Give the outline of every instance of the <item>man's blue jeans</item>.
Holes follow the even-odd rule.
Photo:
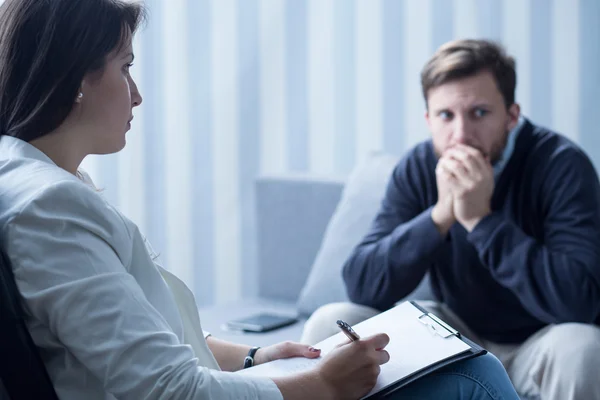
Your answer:
[[[473,400],[520,400],[504,368],[498,359],[490,353],[486,355],[452,364],[414,382],[402,389],[386,397],[386,400],[414,399]]]

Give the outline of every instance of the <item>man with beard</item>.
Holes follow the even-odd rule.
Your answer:
[[[463,40],[444,44],[424,67],[421,78],[426,105],[425,118],[433,137],[411,149],[395,168],[380,209],[370,231],[354,251],[344,266],[343,275],[351,303],[330,304],[316,311],[306,324],[303,341],[316,342],[336,332],[325,328],[338,318],[355,324],[393,306],[416,288],[428,272],[436,302],[423,302],[425,307],[445,320],[460,332],[487,348],[503,362],[516,388],[522,395],[548,399],[600,399],[600,327],[600,185],[593,165],[581,149],[571,141],[520,116],[520,108],[514,98],[516,83],[515,61],[498,45],[484,40]]]

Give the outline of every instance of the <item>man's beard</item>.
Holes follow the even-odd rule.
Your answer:
[[[501,160],[508,141],[508,136],[510,132],[507,130],[500,141],[494,145],[489,153],[485,152],[480,148],[467,143],[466,145],[471,147],[477,150],[485,157],[489,156],[491,165],[493,166]],[[434,150],[436,155],[438,159],[442,156],[442,154],[439,149],[434,146]]]
[[[511,132],[507,130],[503,136],[502,140],[495,146],[492,149],[490,153],[490,162],[492,166],[496,165],[501,160],[508,141],[508,137],[510,133]]]

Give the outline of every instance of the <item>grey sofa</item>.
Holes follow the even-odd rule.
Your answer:
[[[256,273],[246,278],[258,289],[256,293],[231,304],[201,308],[200,312],[203,328],[217,337],[245,344],[263,346],[285,340],[300,340],[303,324],[307,316],[299,315],[299,322],[291,326],[267,333],[256,334],[235,332],[224,330],[224,323],[231,319],[247,316],[259,312],[267,311],[296,316],[296,302],[312,266],[328,222],[340,198],[344,183],[343,178],[320,178],[305,175],[263,176],[255,181],[256,237],[256,261],[249,267]]]

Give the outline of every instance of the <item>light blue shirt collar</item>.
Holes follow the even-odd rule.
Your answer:
[[[493,166],[495,179],[497,179],[503,171],[508,161],[511,157],[513,153],[516,140],[522,128],[525,123],[525,118],[520,115],[517,125],[509,132],[507,142],[505,148],[501,157],[499,161]]]

